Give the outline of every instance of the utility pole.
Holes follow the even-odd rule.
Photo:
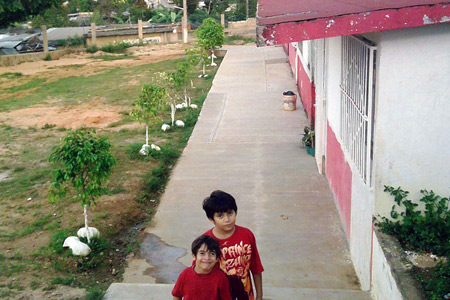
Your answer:
[[[183,16],[182,23],[183,39],[183,43],[188,43],[188,36],[187,19],[187,0],[183,0]]]

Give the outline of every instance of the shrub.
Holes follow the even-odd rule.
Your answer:
[[[449,199],[440,197],[432,191],[422,190],[420,191],[423,196],[419,201],[425,204],[425,211],[417,210],[418,204],[408,199],[407,199],[409,192],[403,190],[399,187],[396,189],[390,186],[385,186],[385,191],[391,194],[394,198],[395,203],[392,207],[390,215],[392,219],[378,216],[375,220],[375,225],[380,228],[382,232],[395,236],[404,248],[418,251],[431,252],[437,255],[450,255],[450,222]],[[403,210],[400,212],[396,211],[399,207]]]
[[[448,299],[448,297],[444,297],[450,292],[450,265],[448,261],[445,263],[441,263],[429,273],[426,277],[420,273],[416,276],[422,284],[424,290],[426,295],[426,299],[435,300]]]
[[[125,53],[127,48],[131,47],[131,45],[125,42],[119,42],[121,43],[114,44],[110,44],[100,47],[101,51],[109,53]]]
[[[98,47],[95,45],[90,45],[92,46],[88,46],[86,49],[86,52],[90,53],[94,53],[98,51]]]

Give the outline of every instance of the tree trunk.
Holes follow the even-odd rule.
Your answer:
[[[84,211],[85,227],[87,236],[88,244],[90,244],[90,234],[89,230],[88,221],[87,211],[86,204],[84,204]]]
[[[171,108],[171,125],[173,128],[174,124],[174,121],[176,109],[175,105],[172,103],[170,104]]]
[[[146,125],[146,145],[148,145],[148,125]]]

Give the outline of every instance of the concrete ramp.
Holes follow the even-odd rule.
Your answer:
[[[305,300],[367,300],[371,299],[369,294],[361,291],[337,290],[318,289],[286,288],[281,288],[269,287],[264,289],[264,300],[294,300],[298,299]],[[171,292],[173,288],[173,284],[144,284],[122,283],[113,283],[104,298],[106,300],[164,300],[171,299]]]

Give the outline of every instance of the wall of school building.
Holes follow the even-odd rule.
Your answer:
[[[370,184],[365,184],[352,161],[344,149],[340,140],[340,113],[341,37],[326,39],[326,82],[324,94],[326,99],[326,120],[320,120],[320,116],[316,116],[316,123],[321,122],[326,123],[326,160],[325,173],[329,182],[349,243],[353,262],[363,290],[369,290],[373,282],[375,295],[381,292],[377,283],[385,281],[389,269],[378,267],[386,264],[377,240],[373,232],[372,217],[377,214],[388,215],[393,204],[392,197],[383,191],[385,185],[399,186],[411,192],[411,198],[418,200],[420,188],[432,189],[443,196],[450,195],[450,164],[446,158],[450,144],[450,120],[449,116],[450,106],[450,24],[442,24],[363,35],[377,45],[374,132],[374,146],[372,180]],[[291,57],[293,51],[289,51],[290,62],[298,64],[292,69],[300,83],[303,65],[300,58]],[[380,299],[388,295],[399,295],[397,288],[389,283],[392,288],[388,290],[383,286],[383,294],[379,294]],[[307,97],[302,100],[306,108],[315,101]],[[299,83],[300,94],[305,93],[303,84]]]

